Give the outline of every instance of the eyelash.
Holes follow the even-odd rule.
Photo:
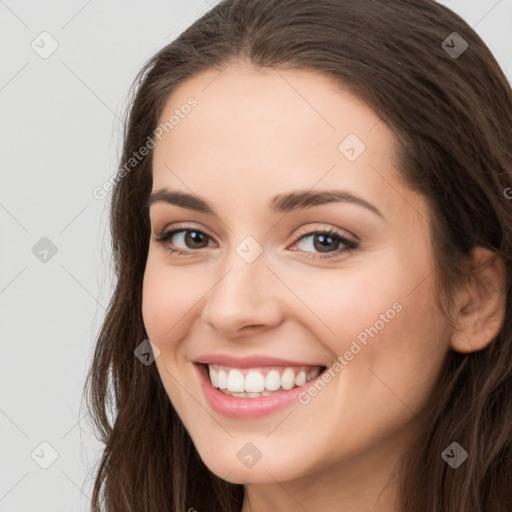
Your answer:
[[[359,244],[343,236],[334,230],[320,230],[307,232],[298,236],[293,245],[305,238],[309,236],[318,234],[330,237],[346,246],[342,250],[338,249],[326,255],[318,256],[319,252],[312,256],[310,252],[305,253],[310,255],[305,257],[309,259],[320,260],[325,260],[337,256],[341,253],[345,252],[350,253],[358,248]],[[206,248],[190,250],[178,249],[171,247],[166,243],[177,233],[184,232],[194,232],[202,235],[211,240],[212,238],[206,233],[198,229],[193,228],[189,226],[184,226],[171,230],[163,231],[153,238],[155,242],[163,246],[169,253],[178,255],[188,255]]]

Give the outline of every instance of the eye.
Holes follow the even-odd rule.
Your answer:
[[[189,254],[193,252],[205,248],[208,244],[208,240],[212,238],[202,231],[197,229],[185,229],[181,228],[162,232],[154,238],[154,241],[164,246],[170,253],[185,254]],[[175,248],[175,242],[177,242],[185,245],[185,249],[179,248]]]
[[[333,257],[345,252],[349,253],[359,247],[359,244],[347,238],[331,228],[330,230],[323,230],[311,231],[300,236],[294,243],[292,247],[302,244],[301,252],[306,253],[305,258],[320,260]],[[169,253],[180,255],[190,255],[209,246],[208,242],[213,240],[209,235],[198,229],[183,226],[173,230],[164,231],[154,237],[154,241],[164,246]],[[176,247],[176,243],[180,244],[185,247]],[[316,251],[319,253],[315,254],[311,251]],[[303,242],[310,239],[309,243]]]
[[[331,229],[326,231],[313,231],[301,236],[298,241],[294,243],[294,246],[302,243],[303,247],[302,251],[308,252],[307,258],[320,260],[333,257],[345,252],[349,253],[359,247],[358,243],[348,239],[339,233]],[[310,251],[317,251],[321,254],[311,254]],[[303,241],[310,239],[307,243]],[[340,248],[340,244],[345,247]]]

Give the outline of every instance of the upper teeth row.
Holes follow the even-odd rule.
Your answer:
[[[316,377],[320,372],[320,367],[316,367],[311,369],[307,372],[303,369],[295,367],[286,367],[280,376],[278,369],[272,369],[265,375],[259,371],[248,369],[245,377],[240,369],[234,369],[226,370],[212,367],[214,365],[208,365],[210,379],[213,386],[222,390],[227,390],[233,392],[251,392],[276,391],[282,387],[285,390],[289,390],[296,386],[301,386],[310,380]]]

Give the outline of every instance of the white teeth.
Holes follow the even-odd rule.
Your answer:
[[[273,391],[277,390],[281,387],[280,376],[278,371],[276,370],[272,370],[267,374],[266,378],[266,382],[265,387],[268,391]]]
[[[315,368],[310,372],[308,380],[311,380],[318,376],[319,372],[320,374],[320,370],[319,368]]]
[[[215,386],[222,390],[227,389],[227,375],[225,371],[221,369],[218,373],[217,371],[218,379],[218,386]],[[214,370],[212,371],[215,373],[214,369],[210,367],[210,371]]]
[[[244,377],[242,373],[238,370],[232,369],[229,373],[227,380],[227,390],[234,392],[245,392],[244,383]]]
[[[225,394],[232,396],[248,398],[257,398],[261,396],[267,396],[271,394],[269,391],[264,391],[261,393],[255,393],[247,392],[241,393],[235,392],[225,391]]]
[[[259,393],[265,391],[265,386],[266,380],[264,376],[260,373],[251,371],[245,378],[245,391],[250,392],[254,392]]]
[[[209,367],[209,374],[211,382],[214,387],[219,388],[219,381],[218,372],[216,372],[213,368]]]
[[[261,396],[266,396],[272,393],[284,390],[287,391],[304,384],[319,375],[322,367],[315,367],[308,372],[308,367],[286,367],[281,372],[277,369],[273,368],[264,375],[261,371],[253,369],[247,370],[243,370],[234,368],[230,369],[226,367],[221,368],[217,365],[208,365],[208,371],[212,385],[230,395],[235,396],[255,398]]]
[[[306,382],[306,374],[304,371],[300,371],[295,378],[295,385],[297,386],[301,386],[305,384]]]
[[[290,368],[286,368],[282,375],[281,376],[281,385],[285,390],[289,390],[293,388],[295,383],[295,376],[294,371]]]

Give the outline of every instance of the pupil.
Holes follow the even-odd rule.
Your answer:
[[[333,242],[334,240],[335,239],[331,236],[323,235],[317,235],[315,238],[315,244],[314,242],[315,249],[319,250],[319,252],[329,252],[324,249],[329,249],[328,245],[331,244],[337,245],[337,241]],[[317,245],[316,240],[320,240],[320,244]],[[337,247],[333,247],[333,249],[337,249]],[[324,242],[328,242],[325,245]]]
[[[201,233],[191,231],[187,234],[186,239],[187,245],[191,245],[194,246],[194,244],[201,244],[203,236]]]

